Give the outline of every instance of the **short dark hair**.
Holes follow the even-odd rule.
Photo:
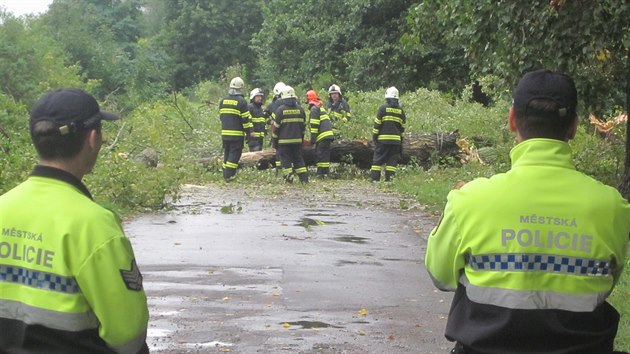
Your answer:
[[[101,127],[100,121],[89,127],[66,134],[62,134],[55,124],[50,121],[40,121],[33,124],[31,130],[31,138],[40,159],[49,160],[62,160],[74,158],[78,155],[82,148],[85,140],[90,130],[95,129],[100,133]]]
[[[563,116],[554,116],[539,114],[535,112],[546,112],[553,111],[558,109],[558,104],[551,99],[532,99],[528,105],[531,109],[522,116],[516,115],[516,123],[519,133],[524,139],[537,138],[546,138],[560,140],[565,140],[568,132],[575,118],[575,114]]]
[[[569,129],[576,118],[577,99],[577,91],[573,79],[562,73],[542,69],[526,73],[519,82],[513,94],[513,106],[516,116],[516,124],[520,134],[524,139],[535,138],[547,138],[561,140],[566,140]]]

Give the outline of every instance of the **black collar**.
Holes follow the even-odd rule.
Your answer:
[[[66,171],[56,168],[48,166],[40,165],[36,165],[30,175],[31,176],[44,177],[56,179],[67,183],[79,189],[84,195],[93,200],[93,198],[91,194],[85,185],[80,180],[70,173]]]

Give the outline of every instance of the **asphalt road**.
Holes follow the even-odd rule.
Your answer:
[[[154,353],[448,353],[452,346],[442,337],[451,296],[435,290],[423,266],[426,236],[437,220],[395,195],[385,193],[373,185],[351,185],[321,188],[330,191],[315,198],[311,197],[316,187],[287,186],[283,193],[274,198],[262,198],[235,185],[216,187],[186,186],[184,198],[169,212],[139,217],[126,223],[124,228],[132,242],[142,272],[150,309],[149,348]],[[401,210],[401,204],[412,208]]]

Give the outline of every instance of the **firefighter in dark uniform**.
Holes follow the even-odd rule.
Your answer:
[[[253,126],[250,120],[250,114],[247,108],[247,103],[243,96],[244,81],[239,77],[236,77],[231,80],[227,97],[221,100],[219,106],[219,110],[222,129],[221,133],[223,144],[224,153],[223,168],[223,176],[226,181],[232,179],[235,175],[242,152],[244,144],[244,140],[246,136],[254,137],[252,131]]]
[[[381,166],[385,163],[385,181],[391,181],[397,169],[398,161],[402,152],[402,133],[404,132],[406,121],[406,116],[399,103],[399,91],[394,87],[389,87],[385,92],[386,103],[380,106],[374,122],[372,133],[374,145],[374,153],[373,162],[371,168],[371,177],[372,181],[379,181],[381,176]]]
[[[302,147],[306,123],[306,116],[304,110],[299,104],[293,87],[286,85],[281,92],[281,102],[273,116],[273,135],[277,138],[278,148],[278,155],[281,163],[283,176],[287,182],[291,182],[293,173],[297,174],[302,183],[308,182],[308,174],[302,154]]]
[[[271,137],[270,142],[270,146],[277,150],[277,139],[275,139],[272,132],[273,130],[273,119],[272,117],[281,100],[280,96],[282,89],[287,85],[283,82],[278,82],[274,85],[273,92],[274,95],[271,102],[267,106],[264,111],[265,115],[267,118],[267,123],[269,126],[270,135]],[[280,168],[280,159],[276,151],[275,159],[274,163],[276,168],[276,172],[278,172]]]
[[[324,177],[328,175],[330,168],[330,164],[331,144],[334,139],[333,126],[326,111],[322,107],[322,103],[315,90],[309,90],[306,94],[307,103],[309,107],[309,119],[311,139],[311,144],[316,146],[317,170],[317,177]]]
[[[0,197],[0,228],[2,232],[0,259],[0,353],[149,354],[146,339],[149,314],[141,276],[130,241],[125,236],[120,220],[115,214],[96,203],[81,179],[94,168],[103,141],[101,122],[119,119],[114,114],[101,111],[95,98],[79,89],[63,89],[48,94],[38,101],[30,114],[30,130],[31,138],[39,156],[39,162],[26,180]]]
[[[262,106],[264,97],[263,91],[259,88],[256,88],[250,92],[250,102],[248,106],[248,110],[250,114],[253,127],[253,136],[248,139],[249,151],[260,151],[262,150],[266,127],[266,121]]]
[[[273,91],[274,97],[273,95],[272,101],[268,104],[264,110],[264,113],[268,120],[266,121],[272,131],[272,116],[279,105],[281,100],[281,95],[282,89],[287,85],[282,82],[277,82],[274,86]],[[271,147],[277,148],[276,142],[272,136],[270,143]]]
[[[352,115],[350,107],[348,103],[343,96],[339,86],[334,84],[329,87],[328,91],[329,97],[326,107],[328,111],[328,115],[333,122],[341,121],[345,123],[352,118]]]

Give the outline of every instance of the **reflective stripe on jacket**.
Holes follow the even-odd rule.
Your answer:
[[[406,116],[402,108],[396,104],[385,103],[379,107],[378,113],[374,121],[374,125],[372,131],[373,137],[381,143],[388,144],[400,145],[402,141],[402,133],[404,132],[406,123]]]
[[[31,176],[24,182],[0,197],[0,325],[11,323],[12,331],[0,331],[0,353],[10,348],[28,348],[46,344],[52,352],[73,348],[70,352],[96,352],[137,353],[145,344],[148,316],[146,297],[142,287],[142,281],[129,240],[125,237],[119,221],[110,211],[94,203],[82,183],[66,172],[49,167],[37,166]],[[37,343],[31,342],[36,337]]]
[[[333,127],[331,120],[325,110],[321,109],[321,107],[316,105],[311,105],[309,112],[309,118],[311,138],[318,142],[324,139],[334,140]]]
[[[304,136],[306,115],[303,108],[298,104],[297,100],[293,98],[283,99],[274,114],[274,126],[277,130],[276,134],[278,138],[278,144],[302,144]]]
[[[335,102],[330,99],[327,102],[326,107],[328,110],[328,114],[330,118],[333,122],[345,119],[348,120],[352,119],[352,115],[350,107],[347,101],[342,97],[337,101]]]
[[[610,342],[610,338],[592,338],[599,333],[614,336],[616,325],[614,317],[601,315],[612,312],[604,302],[621,275],[626,259],[630,229],[630,206],[617,190],[576,171],[571,160],[571,149],[566,142],[548,139],[528,139],[511,150],[512,168],[508,172],[475,180],[449,193],[443,217],[429,237],[425,264],[436,286],[443,290],[457,290],[447,326],[447,336],[468,345],[486,345],[491,341],[500,342],[502,338],[512,338],[511,348],[517,348],[519,336],[523,337],[521,352],[532,350],[532,337],[552,336],[572,342],[576,348],[598,340]],[[518,335],[510,332],[511,323],[521,323]],[[575,323],[569,319],[572,313],[589,323]],[[540,352],[556,352],[543,346]],[[496,325],[486,327],[488,320]]]
[[[255,137],[259,138],[263,138],[265,134],[266,122],[266,118],[262,107],[262,103],[250,102],[248,105],[248,110],[250,114],[253,127],[253,132],[255,133]]]
[[[243,97],[239,95],[228,95],[226,98],[222,99],[219,105],[219,111],[222,129],[221,134],[223,140],[237,140],[248,135],[253,126],[247,103]]]

